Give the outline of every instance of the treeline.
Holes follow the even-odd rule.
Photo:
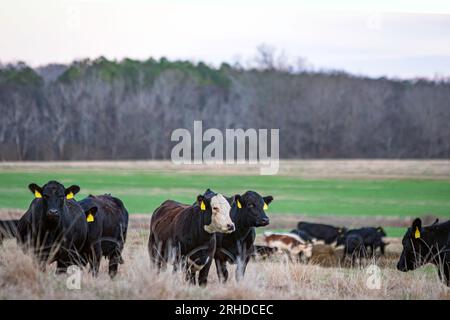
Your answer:
[[[217,69],[204,64],[181,61],[171,62],[165,59],[140,61],[132,60],[114,61],[101,58],[75,62],[70,65],[51,65],[35,70],[21,63],[0,66],[0,160],[168,159],[174,143],[170,141],[171,131],[177,128],[192,128],[193,120],[203,120],[203,128],[280,128],[280,156],[284,158],[448,158],[450,154],[450,82],[417,80],[403,81],[358,77],[338,72],[290,71],[266,64],[256,68],[245,68],[223,64]]]

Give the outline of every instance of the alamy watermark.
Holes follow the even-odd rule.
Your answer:
[[[365,271],[368,276],[366,280],[366,287],[371,290],[377,290],[381,289],[381,269],[376,265],[372,264],[367,267]]]
[[[172,148],[171,157],[172,162],[177,165],[186,164],[248,164],[259,165],[261,175],[273,175],[278,173],[279,167],[279,129],[226,129],[225,132],[215,128],[209,128],[203,132],[203,121],[194,121],[192,134],[187,128],[178,128],[171,133],[171,142],[179,142]]]
[[[81,278],[82,274],[81,270],[78,266],[72,265],[73,266],[69,266],[67,270],[66,287],[69,290],[80,290],[81,288]]]

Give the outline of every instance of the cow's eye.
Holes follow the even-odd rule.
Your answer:
[[[217,207],[213,207],[214,212],[215,211],[218,211],[220,209]]]

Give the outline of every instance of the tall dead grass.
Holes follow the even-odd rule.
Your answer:
[[[12,240],[5,241],[4,246],[0,248],[0,299],[217,299],[450,299],[450,290],[439,282],[436,269],[431,266],[425,267],[409,273],[401,273],[395,269],[396,255],[392,253],[382,260],[372,261],[381,266],[381,289],[370,290],[366,285],[368,277],[365,267],[370,261],[358,267],[346,268],[340,266],[324,267],[317,264],[293,264],[283,257],[265,261],[250,262],[245,278],[239,282],[234,281],[234,265],[229,268],[231,272],[229,283],[219,284],[214,264],[210,271],[208,287],[204,288],[187,284],[181,272],[174,273],[169,269],[158,274],[150,265],[146,245],[146,236],[132,229],[124,252],[125,264],[120,266],[118,276],[111,281],[107,273],[107,265],[103,259],[99,278],[94,278],[84,269],[81,275],[81,289],[69,290],[66,285],[68,275],[55,275],[55,265],[50,266],[45,273],[41,272],[31,257],[23,253]]]

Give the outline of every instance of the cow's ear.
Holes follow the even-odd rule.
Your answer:
[[[31,182],[28,187],[30,191],[34,194],[35,198],[42,198],[42,188],[37,185],[38,184],[32,183]]]
[[[231,206],[235,201],[235,196],[229,197],[224,196],[227,201],[230,205]]]
[[[414,238],[417,239],[421,237],[422,227],[422,222],[420,218],[417,218],[413,221],[412,226],[412,230]]]
[[[65,194],[67,199],[73,199],[76,194],[80,191],[80,187],[77,185],[73,185],[65,189]]]
[[[95,207],[92,207],[88,210],[85,212],[86,218],[86,220],[88,223],[96,221],[95,220],[95,216],[98,210],[98,208],[94,206]]]
[[[201,195],[198,195],[197,200],[199,206],[201,210],[201,211],[205,211],[206,209],[206,202],[205,198]]]
[[[243,206],[243,202],[242,198],[239,194],[235,194],[237,195],[234,195],[234,197],[236,204],[237,208],[241,209]]]
[[[264,198],[263,196],[264,204],[264,209],[268,209],[268,205],[273,201],[273,197],[271,196],[265,196]]]

